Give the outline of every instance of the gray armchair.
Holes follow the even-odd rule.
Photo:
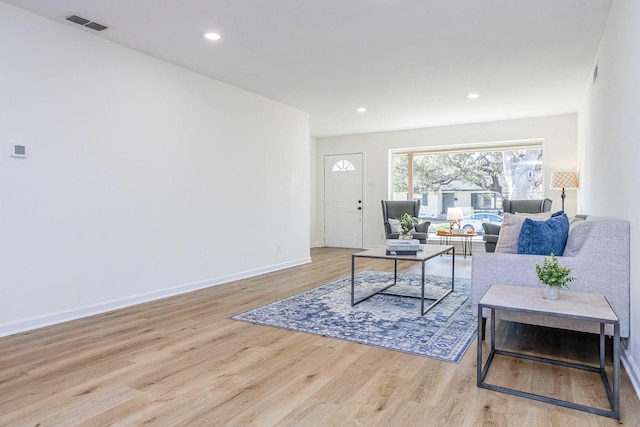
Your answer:
[[[537,213],[548,212],[551,210],[552,200],[547,198],[543,199],[523,200],[517,200],[503,199],[503,211],[513,214],[517,212],[522,213]],[[500,225],[488,223],[484,223],[482,224],[484,232],[483,240],[485,243],[485,252],[495,252],[495,249],[500,230]]]
[[[391,225],[388,220],[391,218],[394,219],[398,219],[405,213],[417,218],[419,217],[420,205],[420,201],[388,201],[382,200],[382,209],[385,232],[386,239],[399,239],[399,233],[392,233]],[[414,239],[420,240],[421,243],[426,244],[428,236],[428,229],[430,225],[429,220],[418,224],[412,232]]]

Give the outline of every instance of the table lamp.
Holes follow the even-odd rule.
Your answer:
[[[457,221],[463,219],[464,215],[463,210],[463,208],[459,207],[449,207],[447,211],[447,220],[451,222],[450,227],[450,231],[452,231],[454,227],[460,228],[459,227],[459,225]]]

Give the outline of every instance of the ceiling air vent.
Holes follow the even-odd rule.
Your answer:
[[[108,27],[98,23],[94,22],[91,22],[85,25],[88,28],[90,28],[97,31],[102,31],[108,28]]]
[[[82,17],[75,15],[68,15],[65,19],[69,21],[86,27],[92,29],[96,31],[102,31],[107,29],[108,27],[104,25],[94,22]]]
[[[80,17],[76,15],[71,15],[66,17],[67,20],[81,25],[85,25],[91,22],[87,19]]]

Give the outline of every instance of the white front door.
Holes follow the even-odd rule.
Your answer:
[[[325,191],[324,216],[324,222],[325,246],[331,247],[358,248],[363,248],[362,229],[363,207],[363,192],[362,153],[357,154],[335,155],[326,155],[324,161],[324,187]]]

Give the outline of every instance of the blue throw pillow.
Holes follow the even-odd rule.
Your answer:
[[[526,217],[521,229],[518,241],[518,254],[549,255],[552,253],[557,256],[562,256],[567,241],[569,229],[569,223],[567,214],[563,213],[544,221],[536,221]]]

